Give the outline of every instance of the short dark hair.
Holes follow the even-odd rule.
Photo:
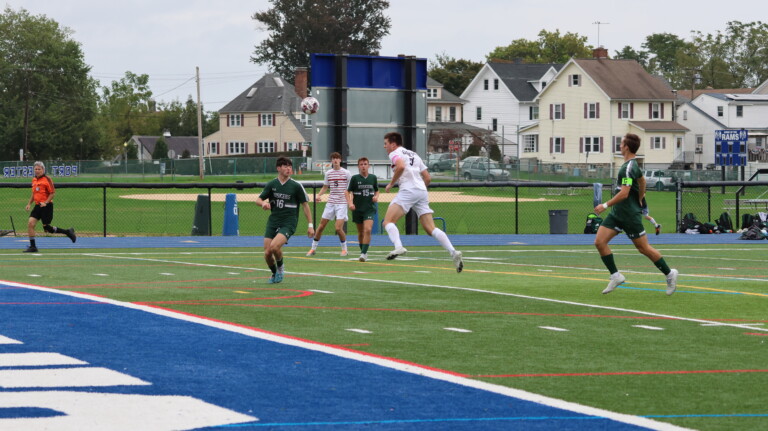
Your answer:
[[[342,158],[341,154],[337,152],[334,152],[330,154],[330,158],[331,160],[335,158],[341,159]]]
[[[384,139],[391,143],[395,143],[399,146],[403,146],[403,141],[402,136],[400,133],[396,132],[388,132],[384,137]]]
[[[361,162],[364,162],[362,161],[368,162],[370,163],[368,158],[366,157],[360,157],[357,161],[358,166]]]
[[[628,133],[624,136],[625,146],[629,149],[632,154],[636,154],[640,146],[641,141],[639,137],[635,134]]]
[[[281,156],[277,158],[276,163],[276,167],[285,166],[283,165],[293,166],[292,161],[289,157]]]

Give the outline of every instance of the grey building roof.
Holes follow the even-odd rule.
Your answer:
[[[447,103],[466,103],[466,100],[462,99],[444,88],[443,84],[427,76],[427,87],[430,88],[438,87],[442,88],[441,97],[436,99],[429,99],[428,102]]]
[[[176,154],[177,157],[181,156],[185,150],[189,151],[190,155],[195,156],[199,155],[199,141],[197,136],[166,136],[164,138],[169,150],[173,150]],[[160,136],[135,136],[132,138],[136,141],[151,155],[154,151],[157,142]]]
[[[551,67],[558,71],[565,65],[555,63],[535,64],[513,63],[503,63],[491,62],[487,64],[500,78],[505,85],[519,101],[533,101],[538,94],[538,92],[529,81],[540,79]]]
[[[268,73],[219,110],[221,114],[231,113],[254,112],[277,112],[290,113],[300,111],[300,105],[301,99],[296,95],[294,86],[276,74]]]

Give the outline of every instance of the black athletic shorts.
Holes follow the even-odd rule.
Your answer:
[[[40,220],[44,225],[48,225],[52,222],[53,216],[53,204],[52,202],[43,207],[38,204],[35,205],[30,214],[30,217]]]

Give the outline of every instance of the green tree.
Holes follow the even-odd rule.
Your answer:
[[[434,61],[430,63],[428,74],[431,78],[443,84],[444,88],[457,96],[461,95],[470,82],[483,66],[481,63],[463,59],[456,59],[443,53],[437,55]]]
[[[129,71],[118,81],[113,81],[109,87],[102,87],[102,94],[99,113],[104,130],[105,138],[104,154],[107,156],[122,152],[124,143],[128,141],[133,135],[156,135],[161,133],[160,122],[161,117],[155,113],[155,102],[151,99],[152,93],[148,84],[149,76],[145,74],[138,75]]]
[[[71,38],[72,31],[43,15],[32,16],[25,8],[17,11],[7,7],[0,14],[0,159],[17,159],[20,151],[26,149],[28,159],[70,159],[93,153],[90,149],[100,138],[100,134],[95,130],[97,105],[96,82],[88,76],[90,69],[85,63],[80,44]]]
[[[256,46],[251,59],[254,63],[269,65],[272,70],[287,79],[293,78],[295,67],[308,67],[311,53],[344,53],[366,55],[376,55],[381,45],[381,39],[388,34],[391,25],[390,18],[384,15],[384,10],[390,6],[388,0],[269,0],[273,8],[253,14],[252,18],[258,22],[258,26],[266,29],[268,36]]]
[[[671,33],[657,33],[647,36],[642,46],[648,52],[648,62],[645,69],[650,73],[663,76],[674,88],[686,88],[686,85],[690,86],[690,69],[697,68],[696,47],[692,42],[688,42]]]
[[[559,29],[552,32],[541,30],[538,35],[538,39],[534,41],[523,39],[514,40],[510,45],[497,47],[486,56],[488,61],[497,60],[512,61],[521,60],[527,63],[565,63],[571,58],[590,58],[592,54],[592,46],[586,44],[588,37],[569,32],[561,35]]]
[[[643,50],[637,51],[630,46],[626,46],[620,51],[615,51],[614,59],[629,59],[637,61],[641,65],[647,69],[648,63],[649,52]]]
[[[155,147],[152,154],[152,158],[155,160],[164,159],[168,158],[168,153],[169,149],[167,144],[163,136],[160,136],[156,142]]]
[[[707,80],[715,83],[714,88],[754,87],[768,79],[768,24],[759,21],[755,22],[745,23],[738,21],[732,21],[727,23],[725,32],[705,35],[699,32],[695,33],[694,41],[701,54],[703,74]]]

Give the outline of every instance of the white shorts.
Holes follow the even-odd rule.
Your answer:
[[[348,220],[348,208],[347,204],[326,204],[325,208],[322,215],[322,219],[331,220]]]
[[[424,190],[416,189],[399,190],[397,194],[390,203],[399,205],[405,213],[412,209],[416,212],[417,216],[420,217],[425,214],[430,214],[435,212],[429,207],[428,196],[428,192]]]

